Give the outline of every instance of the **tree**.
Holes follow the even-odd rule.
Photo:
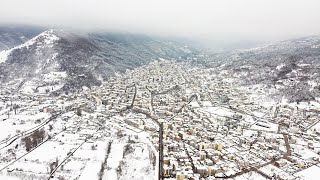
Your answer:
[[[23,143],[24,142],[26,148],[26,152],[27,150],[29,152],[32,148],[32,141],[30,137],[29,136],[22,139]]]
[[[51,174],[53,172],[56,167],[57,167],[59,162],[58,158],[55,158],[57,159],[53,162],[49,164],[50,172]]]
[[[82,110],[79,108],[77,108],[76,114],[79,116],[83,115],[82,114]]]
[[[32,148],[37,147],[42,141],[43,143],[43,141],[45,137],[45,133],[44,129],[38,129],[36,130],[30,135],[22,139],[22,142],[25,144],[26,150],[27,151],[29,152]]]
[[[38,130],[39,129],[35,130],[31,136],[32,137],[33,147],[35,147],[43,141],[45,136],[45,132],[44,129]]]

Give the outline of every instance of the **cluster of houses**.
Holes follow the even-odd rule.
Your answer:
[[[84,113],[93,115],[88,117],[75,119],[67,126],[80,133],[80,138],[84,139],[88,136],[99,126],[104,124],[114,117],[119,117],[112,121],[115,125],[108,125],[117,131],[126,128],[139,132],[146,131],[155,148],[160,149],[159,145],[163,146],[163,177],[169,179],[195,179],[236,178],[254,170],[259,176],[269,178],[294,179],[298,177],[300,172],[319,163],[320,151],[320,132],[319,115],[320,109],[317,104],[278,104],[265,106],[254,101],[256,96],[252,92],[236,86],[235,82],[229,78],[224,78],[226,72],[219,72],[215,69],[206,69],[196,68],[188,63],[179,63],[161,60],[111,78],[99,87],[95,87],[91,90],[73,94],[54,97],[46,96],[17,95],[13,96],[7,92],[1,91],[0,112],[0,117],[9,116],[15,112],[11,108],[16,105],[16,113],[34,115],[45,113],[53,115],[58,112],[64,113],[75,112],[79,117]],[[162,145],[159,142],[159,123],[163,123]],[[86,122],[86,130],[82,131],[79,124]]]

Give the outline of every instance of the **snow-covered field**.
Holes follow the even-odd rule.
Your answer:
[[[103,176],[103,180],[114,180],[119,179],[117,171],[119,166],[120,166],[120,162],[123,158],[123,152],[125,144],[118,142],[120,143],[112,143],[111,147],[111,151],[107,160],[107,170]]]
[[[311,166],[311,167],[301,171],[295,174],[295,175],[299,176],[304,179],[309,180],[318,180],[319,178],[320,167],[315,165],[313,166]]]
[[[8,57],[8,56],[11,52],[11,50],[2,50],[4,51],[0,51],[0,63],[2,63],[6,61]]]
[[[34,123],[37,121],[35,120],[40,120],[41,122],[46,119],[50,117],[51,116],[47,113],[39,113],[35,115],[26,115],[28,114],[22,115],[23,114],[15,115],[11,115],[10,118],[7,118],[7,115],[4,115],[0,116],[0,138],[0,142],[4,140],[9,137],[11,137],[15,135],[25,131],[29,129],[38,125],[38,124]],[[1,121],[1,119],[3,119],[6,118],[6,120],[5,121]],[[10,128],[7,127],[12,127]]]

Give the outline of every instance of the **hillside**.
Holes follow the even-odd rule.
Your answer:
[[[197,51],[181,44],[167,41],[154,39],[150,37],[142,35],[111,33],[99,33],[79,34],[62,30],[48,30],[31,39],[23,44],[0,52],[0,78],[2,83],[9,83],[14,81],[26,83],[25,91],[30,93],[34,92],[38,92],[39,88],[46,92],[54,92],[56,93],[77,91],[83,87],[89,87],[100,85],[102,81],[117,73],[125,72],[128,69],[132,69],[160,58],[168,59],[191,56]]]
[[[12,48],[16,46],[24,43],[43,31],[43,28],[38,27],[24,26],[14,25],[16,26],[8,25],[0,25],[0,51]]]
[[[230,77],[238,79],[238,82],[243,85],[261,85],[264,90],[268,91],[270,96],[277,101],[281,101],[283,97],[292,102],[300,102],[314,100],[320,93],[319,79],[320,61],[320,36],[314,36],[284,41],[256,48],[244,50],[240,50],[229,52],[224,52],[211,54],[195,63],[201,64],[207,67],[218,67],[222,73],[226,71],[226,78]]]

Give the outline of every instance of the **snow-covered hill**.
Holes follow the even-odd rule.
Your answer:
[[[280,101],[283,97],[291,102],[300,102],[313,100],[320,95],[319,77],[320,65],[320,50],[319,46],[320,42],[320,36],[312,36],[297,39],[284,41],[256,48],[243,50],[239,50],[231,52],[225,52],[212,54],[200,61],[196,61],[197,64],[203,64],[208,67],[218,67],[221,73],[225,73],[226,78],[235,78],[240,83],[245,86],[250,85],[256,86],[257,85],[268,94],[275,100]]]
[[[11,26],[13,25],[0,25],[0,51],[9,49],[24,43],[43,31],[43,29],[38,27],[27,26],[17,25]]]
[[[155,59],[162,58],[166,59],[190,56],[196,51],[182,44],[153,39],[149,37],[141,35],[106,33],[92,33],[84,35],[80,35],[62,30],[49,30],[42,33],[22,44],[7,50],[0,51],[0,82],[5,83],[17,80],[18,84],[22,82],[25,84],[21,89],[25,92],[31,93],[38,92],[53,92],[57,93],[75,91],[83,88],[101,84],[101,81],[108,78],[116,73],[123,72],[128,69],[131,69],[150,62]]]

